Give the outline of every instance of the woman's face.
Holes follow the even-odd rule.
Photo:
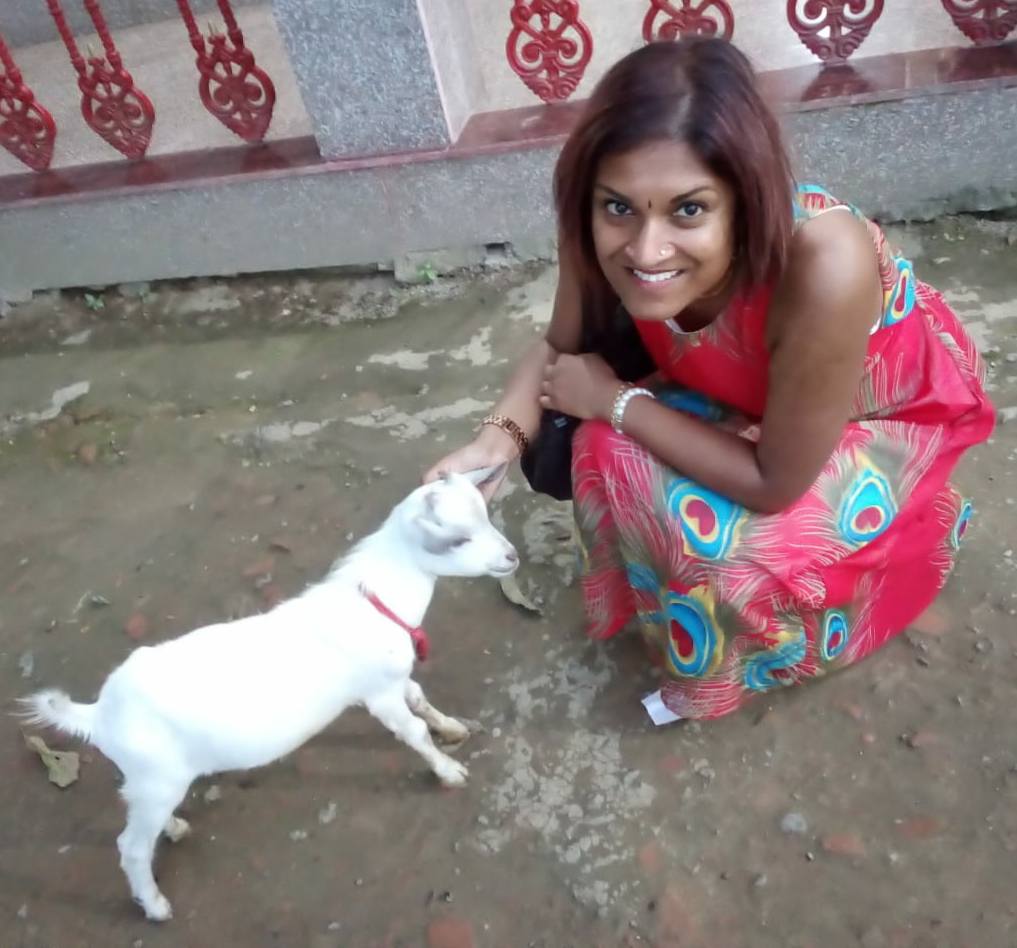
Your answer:
[[[626,309],[635,319],[666,320],[701,302],[704,316],[712,317],[711,304],[728,286],[733,257],[735,196],[732,188],[710,171],[686,143],[654,142],[604,159],[599,166],[593,193],[592,233],[599,266]]]

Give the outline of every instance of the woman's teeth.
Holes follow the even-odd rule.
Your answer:
[[[633,269],[633,273],[642,281],[652,283],[657,283],[666,281],[678,275],[682,271],[676,270],[652,272]]]

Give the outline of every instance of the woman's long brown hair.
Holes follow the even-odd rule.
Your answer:
[[[624,57],[601,79],[559,156],[553,180],[562,250],[578,268],[586,305],[601,311],[595,303],[605,292],[613,298],[596,261],[591,224],[593,186],[602,159],[650,142],[670,141],[688,144],[708,168],[732,188],[736,197],[734,248],[734,270],[739,286],[764,284],[780,277],[786,264],[793,227],[793,177],[776,118],[759,93],[752,68],[744,55],[727,40],[695,36],[676,41],[651,43]]]

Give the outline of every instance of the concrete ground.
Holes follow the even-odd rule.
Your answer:
[[[163,928],[145,922],[127,896],[113,844],[122,822],[114,769],[96,752],[56,734],[45,735],[54,747],[82,752],[80,780],[61,791],[51,784],[10,717],[0,727],[0,944],[5,948],[261,946],[491,948],[644,945],[725,948],[1012,946],[1017,944],[1013,883],[1017,843],[1017,592],[1015,588],[1017,424],[1011,422],[965,460],[958,477],[979,508],[965,553],[936,611],[873,658],[820,684],[776,695],[717,723],[652,727],[638,701],[655,683],[634,637],[593,645],[584,638],[566,508],[534,497],[515,478],[496,510],[523,555],[521,586],[543,605],[541,617],[509,604],[493,580],[448,581],[427,617],[434,653],[418,676],[437,706],[485,725],[457,752],[472,768],[467,789],[443,792],[418,759],[361,712],[349,713],[291,757],[258,772],[224,775],[196,784],[183,809],[196,835],[159,853],[158,873],[177,917]],[[353,539],[372,529],[436,456],[464,439],[494,399],[507,365],[548,319],[554,273],[533,267],[480,271],[420,288],[395,288],[386,277],[266,277],[41,297],[0,320],[0,693],[7,699],[44,685],[62,686],[85,700],[132,647],[260,608],[317,580]],[[1010,224],[951,219],[895,232],[925,279],[944,290],[974,331],[989,361],[992,391],[1006,419],[1017,415],[1017,253]]]

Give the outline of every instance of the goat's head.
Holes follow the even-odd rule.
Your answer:
[[[500,468],[489,468],[463,474],[453,473],[444,475],[437,481],[417,489],[409,498],[411,527],[419,539],[423,567],[435,575],[464,577],[485,575],[504,576],[513,573],[519,564],[518,554],[512,545],[490,522],[485,502],[478,486],[500,473]]]

